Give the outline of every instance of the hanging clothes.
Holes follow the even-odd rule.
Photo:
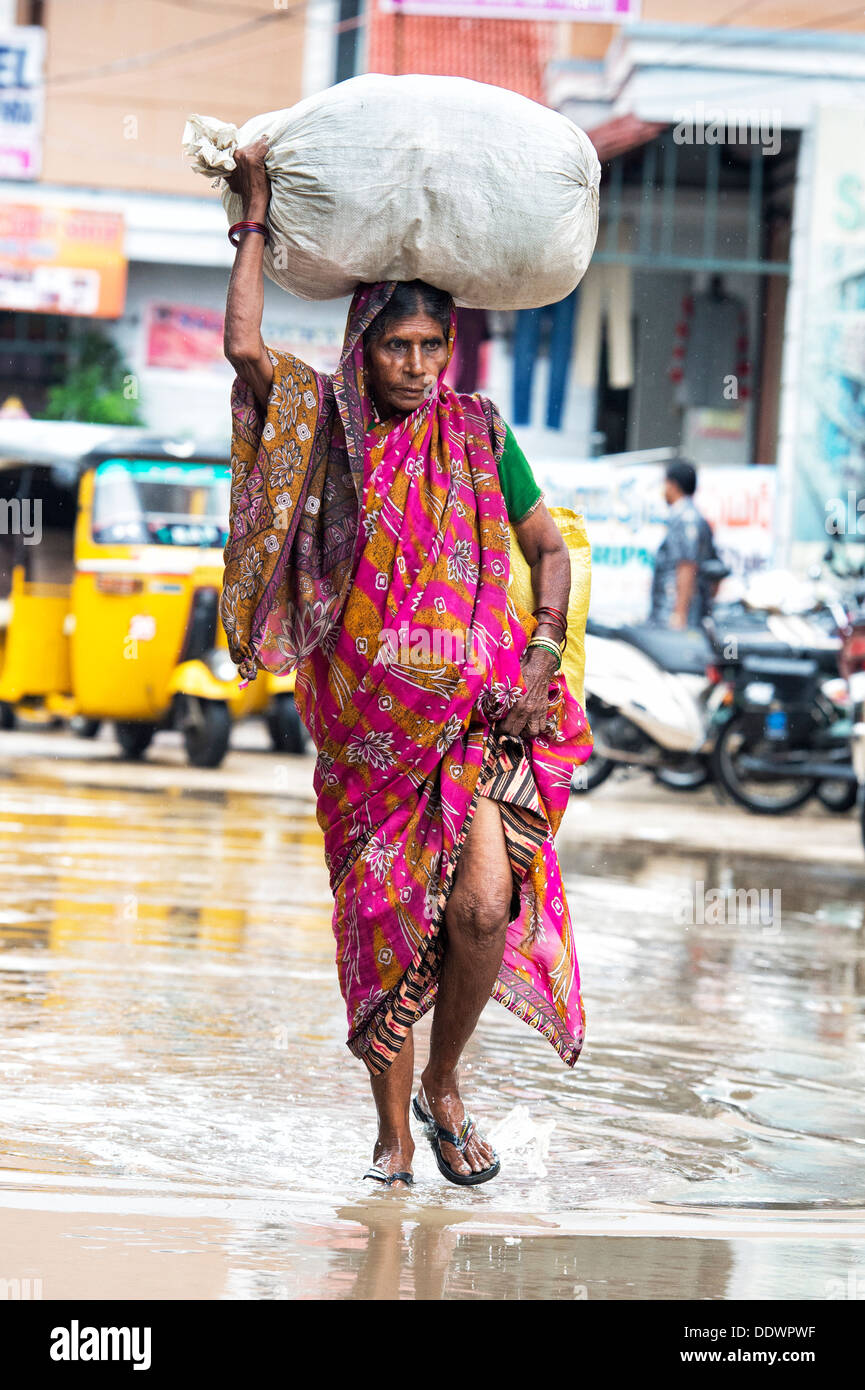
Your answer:
[[[592,263],[582,283],[576,345],[576,378],[581,386],[594,389],[598,385],[601,355],[602,333],[605,322],[608,358],[607,375],[610,388],[627,389],[634,383],[634,352],[632,314],[633,292],[631,266],[612,263]]]
[[[547,393],[546,426],[552,429],[561,429],[568,375],[572,352],[574,318],[579,289],[555,304],[517,312],[513,352],[513,423],[518,426],[531,424],[532,388],[535,364],[540,353],[541,335],[545,323],[549,324],[549,355],[550,367]]]

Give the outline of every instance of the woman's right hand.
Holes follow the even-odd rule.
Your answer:
[[[265,166],[265,157],[269,149],[269,138],[263,135],[247,146],[237,148],[234,153],[236,169],[225,178],[229,188],[242,198],[244,219],[251,220],[264,220],[271,195],[270,179]]]

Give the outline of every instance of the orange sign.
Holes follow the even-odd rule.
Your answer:
[[[128,265],[124,251],[125,228],[123,214],[45,205],[0,203],[0,308],[4,309],[118,319],[124,311]]]

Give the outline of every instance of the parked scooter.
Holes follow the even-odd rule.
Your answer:
[[[596,745],[591,760],[577,775],[577,785],[592,791],[620,765],[645,766],[662,784],[679,789],[694,789],[715,776],[737,801],[755,812],[782,813],[817,795],[830,810],[848,810],[856,793],[848,753],[849,711],[846,683],[838,677],[839,625],[846,622],[846,610],[834,588],[818,595],[814,581],[800,582],[786,574],[759,575],[737,602],[718,605],[704,633],[635,625],[611,628],[590,620],[586,630],[586,706]],[[771,741],[768,751],[762,747],[765,729],[757,700],[767,703]]]
[[[682,790],[700,787],[709,779],[707,738],[711,723],[713,691],[705,671],[713,658],[713,648],[701,630],[678,631],[647,625],[606,626],[589,619],[586,629],[586,710],[594,738],[594,749],[580,786],[591,791],[608,778],[618,765],[636,765],[651,771],[667,785]]]

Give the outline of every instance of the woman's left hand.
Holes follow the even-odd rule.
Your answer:
[[[499,722],[501,732],[533,737],[545,731],[549,708],[549,684],[555,670],[555,657],[550,653],[536,648],[525,652],[522,662],[522,672],[525,691],[507,713]]]

